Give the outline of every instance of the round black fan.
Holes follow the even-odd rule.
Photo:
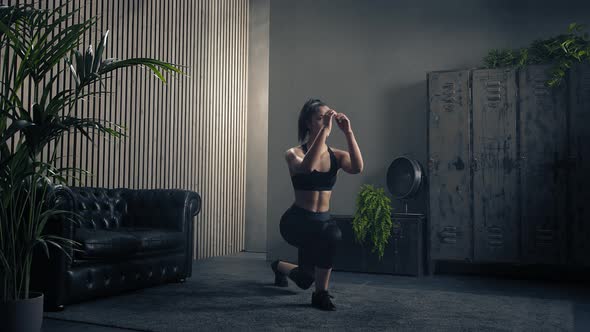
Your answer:
[[[387,176],[387,186],[393,198],[401,200],[405,202],[405,209],[407,214],[407,200],[412,199],[419,191],[423,182],[424,173],[421,165],[418,161],[402,156],[393,160],[388,169]]]

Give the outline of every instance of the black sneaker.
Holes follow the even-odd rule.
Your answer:
[[[312,273],[308,272],[297,267],[291,270],[288,276],[291,280],[295,282],[297,286],[305,290],[309,288],[313,283],[315,281]]]
[[[280,287],[288,287],[288,281],[285,275],[279,271],[278,271],[277,267],[278,267],[279,260],[277,260],[272,263],[271,262],[271,267],[275,275],[275,280],[274,285]]]
[[[323,291],[319,291],[313,292],[312,297],[312,306],[321,310],[329,311],[333,311],[336,310],[336,306],[331,302],[330,298],[333,298],[333,296],[329,294],[327,290]]]

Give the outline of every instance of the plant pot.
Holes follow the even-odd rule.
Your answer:
[[[41,330],[43,318],[43,301],[44,297],[42,293],[30,292],[28,299],[16,300],[4,302],[0,302],[0,325],[2,331],[11,332],[38,332]]]

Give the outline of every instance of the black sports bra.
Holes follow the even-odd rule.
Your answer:
[[[336,181],[338,166],[336,157],[333,151],[332,151],[328,145],[328,151],[330,155],[330,168],[328,172],[319,172],[315,170],[310,173],[301,173],[291,176],[294,189],[298,190],[319,191],[328,191],[332,189]],[[307,144],[302,145],[304,153],[307,153]]]

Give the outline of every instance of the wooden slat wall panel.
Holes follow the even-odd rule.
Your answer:
[[[118,140],[97,136],[92,143],[78,132],[65,136],[64,140],[48,146],[42,157],[47,160],[54,151],[60,157],[56,166],[81,168],[90,172],[93,176],[81,175],[79,182],[70,181],[69,185],[135,189],[174,188],[193,190],[202,195],[202,212],[196,217],[194,258],[198,259],[233,253],[244,249],[246,133],[248,30],[248,0],[173,0],[169,1],[143,0],[77,0],[68,5],[67,10],[81,8],[77,21],[100,15],[98,25],[84,37],[80,51],[99,42],[102,32],[110,30],[105,57],[129,58],[134,57],[153,57],[183,66],[187,76],[167,77],[168,84],[164,85],[145,70],[139,68],[115,72],[100,90],[115,93],[79,103],[72,113],[80,117],[95,117],[121,125],[127,129],[125,138]],[[27,1],[43,8],[50,8],[66,4],[67,0],[50,0],[46,2]],[[72,81],[68,72],[54,84],[62,90],[72,85]],[[30,94],[25,89],[22,96],[29,101]]]

